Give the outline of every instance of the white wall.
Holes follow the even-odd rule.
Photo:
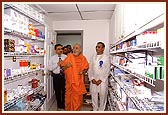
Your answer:
[[[104,52],[108,53],[109,49],[109,20],[85,20],[83,21],[57,21],[53,22],[53,30],[83,30],[83,53],[89,61],[91,56],[95,53],[95,47],[97,42],[100,41],[104,42],[106,46],[106,51]]]
[[[115,40],[114,35],[115,37],[114,33],[115,35],[114,30],[114,29],[116,25],[114,22],[115,22],[115,21],[114,17],[115,19],[114,15],[115,14],[113,14],[110,20],[109,29],[109,44],[113,44]]]

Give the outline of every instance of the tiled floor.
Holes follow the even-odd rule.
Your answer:
[[[91,111],[92,110],[92,106],[88,104],[83,104],[82,109],[81,107],[81,111]],[[55,100],[49,110],[50,111],[57,111],[56,108],[57,110],[56,100]],[[64,111],[63,109],[62,111]]]

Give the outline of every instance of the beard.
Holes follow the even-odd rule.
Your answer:
[[[80,52],[74,52],[72,53],[76,56],[79,56]]]

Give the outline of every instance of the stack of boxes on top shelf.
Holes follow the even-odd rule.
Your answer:
[[[45,39],[45,35],[43,35],[42,31],[37,28],[36,29],[30,21],[29,18],[23,15],[15,10],[11,8],[8,8],[4,10],[4,28],[7,28],[15,31],[21,34],[29,35],[31,39],[39,39],[43,40]],[[40,46],[30,44],[28,43],[24,43],[24,37],[23,39],[20,35],[19,40],[14,44],[15,45],[11,44],[8,45],[5,40],[5,51],[10,52],[14,52],[14,51],[19,53],[38,54],[44,55],[45,53],[44,49],[39,47]],[[45,21],[38,16],[32,14],[32,12],[25,11],[25,9],[27,9],[28,10],[33,8],[28,5],[19,5],[15,4],[19,9],[27,14],[31,15],[29,16],[34,16],[35,19],[43,22]],[[10,49],[8,47],[12,45],[12,48],[10,47]],[[24,8],[25,7],[26,7],[28,8]],[[39,14],[41,14],[40,12]],[[11,37],[10,39],[12,39]],[[35,10],[34,11],[35,13]],[[37,18],[38,17],[40,18]]]
[[[26,34],[28,33],[28,29],[27,27],[29,23],[29,19],[25,16],[14,10],[10,8],[6,9],[4,11],[4,27],[9,29],[14,30],[18,32],[20,32]]]
[[[141,34],[137,35],[136,37],[131,39],[132,40],[127,40],[116,45],[115,50],[118,51],[116,50],[121,51],[125,51],[130,50],[136,48],[150,48],[161,47],[163,50],[165,45],[164,40],[164,28],[159,28],[161,29],[157,29],[157,31],[146,31]],[[111,49],[112,51],[115,49]]]
[[[30,35],[33,37],[36,37],[36,39],[41,38],[41,39],[45,39],[45,37],[42,32],[38,29],[33,27],[31,20],[29,20],[29,18],[20,13],[15,10],[11,8],[8,8],[4,10],[4,27],[21,33],[23,34]],[[30,6],[25,4],[21,4],[19,5],[15,4],[15,8],[16,7],[22,12],[26,15],[33,17],[33,19],[38,21],[42,23],[44,23],[44,15],[41,13],[40,13],[34,9]]]
[[[4,19],[4,26],[8,28],[11,27],[12,31],[13,30],[27,34],[28,33],[28,29],[27,27],[29,23],[29,18],[28,18],[15,10],[11,8],[6,8],[4,11],[5,14]],[[36,10],[34,8],[27,4],[12,4],[11,6],[15,7],[18,10],[24,13],[24,14],[29,16],[38,21],[42,23],[44,23],[44,15]]]
[[[165,39],[164,34],[164,28],[159,28],[161,29],[157,29],[156,31],[148,31],[144,32],[141,34],[137,36],[136,37],[136,43],[139,49],[140,48],[144,48],[145,45],[145,49],[146,48],[158,47],[158,46],[162,48],[163,50],[164,48],[164,37]]]
[[[144,75],[153,79],[164,79],[164,56],[160,55],[160,56],[151,55],[147,55],[147,59],[146,61],[145,58],[145,54],[141,53],[127,53],[126,55],[125,53],[125,57],[115,56],[113,56],[113,62],[122,66],[128,66],[125,68],[129,68],[134,74],[134,72],[139,74]],[[147,31],[135,37],[137,38],[126,42],[121,43],[117,45],[116,46],[116,50],[122,50],[134,48],[154,48],[158,47],[161,49],[164,49],[164,28],[159,28],[161,29],[157,29],[157,31]],[[162,51],[162,53],[160,52],[161,54],[165,52]],[[117,68],[116,70],[118,71]],[[160,51],[162,50],[158,50]],[[143,56],[144,58],[142,58]],[[146,63],[147,60],[147,64]]]

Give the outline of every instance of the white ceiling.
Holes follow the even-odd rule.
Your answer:
[[[37,6],[41,8],[46,15],[53,20],[57,21],[68,20],[97,20],[106,19],[110,19],[112,15],[115,8],[115,4],[38,4]]]

